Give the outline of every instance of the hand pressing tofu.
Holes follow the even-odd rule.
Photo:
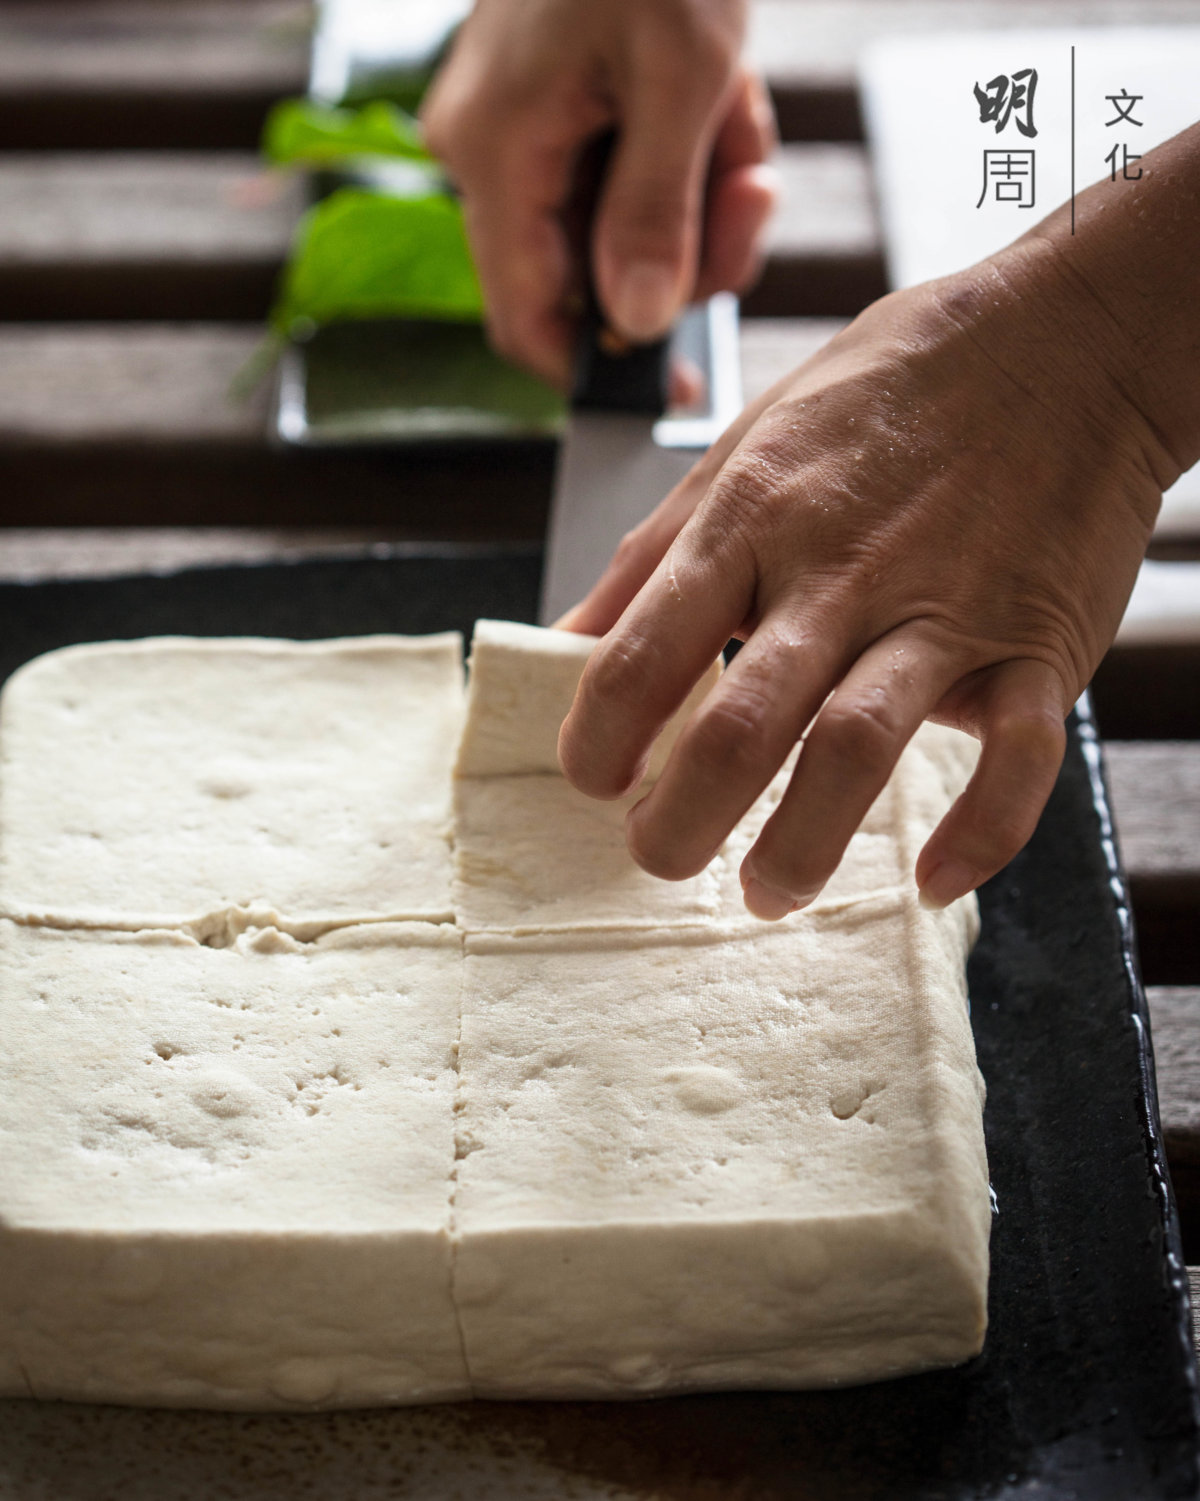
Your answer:
[[[559,743],[565,775],[581,792],[611,800],[629,792],[659,730],[730,635],[746,644],[680,739],[660,778],[626,818],[630,851],[648,872],[679,881],[700,870],[805,735],[789,788],[740,867],[747,906],[773,920],[811,902],[834,873],[851,836],[923,719],[959,727],[983,742],[974,778],[925,844],[915,871],[926,904],[943,907],[1000,870],[1030,837],[1058,772],[1065,742],[1063,721],[1114,638],[1166,487],[1200,456],[1200,418],[1194,398],[1200,343],[1194,233],[1200,206],[1200,125],[1144,155],[1139,182],[1101,183],[1077,197],[1073,230],[1064,206],[1003,251],[963,272],[881,298],[809,361],[751,406],[649,519],[627,537],[592,594],[559,624],[604,638],[590,660]]]

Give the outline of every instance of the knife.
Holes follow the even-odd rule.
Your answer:
[[[548,528],[538,622],[548,626],[583,598],[600,576],[625,532],[644,520],[741,410],[736,298],[725,292],[685,311],[669,338],[647,345],[624,345],[607,330],[589,272],[569,413],[558,456]],[[702,407],[667,413],[667,381],[672,360],[685,358],[700,369],[706,384]],[[600,172],[612,143],[608,140],[600,145]]]

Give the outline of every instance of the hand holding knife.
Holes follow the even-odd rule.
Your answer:
[[[672,335],[649,344],[630,345],[610,332],[597,299],[587,250],[593,213],[615,137],[611,132],[598,138],[581,163],[580,185],[573,216],[585,279],[584,307],[576,356],[570,412],[560,451],[550,515],[539,621],[551,625],[584,596],[598,578],[624,534],[648,515],[741,409],[735,297],[723,293],[686,312]],[[700,365],[706,381],[707,410],[699,415],[666,416],[670,363],[676,351]]]

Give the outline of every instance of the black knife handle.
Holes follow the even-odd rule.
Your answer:
[[[666,410],[669,378],[669,336],[649,343],[634,344],[623,339],[609,328],[596,294],[591,253],[592,227],[596,208],[616,138],[614,131],[606,131],[587,145],[578,164],[569,226],[584,274],[583,305],[574,360],[571,403],[574,408],[659,416]]]

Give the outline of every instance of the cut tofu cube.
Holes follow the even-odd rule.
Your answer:
[[[629,856],[624,837],[624,815],[645,792],[644,786],[613,802],[600,802],[575,791],[559,773],[556,739],[597,638],[500,621],[478,621],[472,640],[467,710],[455,775],[455,862],[454,903],[457,923],[466,930],[530,931],[703,923],[720,912],[723,863],[720,859],[691,880],[669,884],[644,873]],[[656,778],[689,716],[720,676],[715,662],[656,742],[645,777]]]
[[[982,1092],[967,1017],[962,965],[972,932],[972,910],[925,913],[911,892],[892,892],[832,911],[799,915],[776,927],[703,934],[468,936],[460,1056],[455,1290],[473,1388],[479,1396],[605,1398],[724,1387],[800,1387],[866,1380],[964,1361],[980,1349],[985,1329],[990,1207],[981,1118]]]
[[[341,930],[306,946],[274,930],[247,931],[231,948],[209,949],[179,933],[105,934],[32,928],[0,921],[0,1384],[3,1394],[158,1404],[258,1408],[424,1401],[465,1396],[469,1390],[451,1295],[450,1203],[461,940],[449,925],[373,925]]]
[[[460,637],[447,634],[423,638],[373,637],[317,642],[166,639],[70,647],[30,662],[6,684],[0,715],[0,902],[12,915],[32,914],[76,926],[144,927],[195,924],[207,934],[221,927],[222,914],[247,910],[260,925],[275,920],[297,932],[364,918],[451,920],[450,767],[461,727],[463,691]]]
[[[557,748],[560,727],[572,705],[582,673],[598,638],[511,622],[478,620],[471,641],[467,714],[454,772],[458,777],[486,777],[560,773]],[[655,742],[645,774],[652,779],[659,774],[687,719],[717,681],[721,667],[714,663]]]

